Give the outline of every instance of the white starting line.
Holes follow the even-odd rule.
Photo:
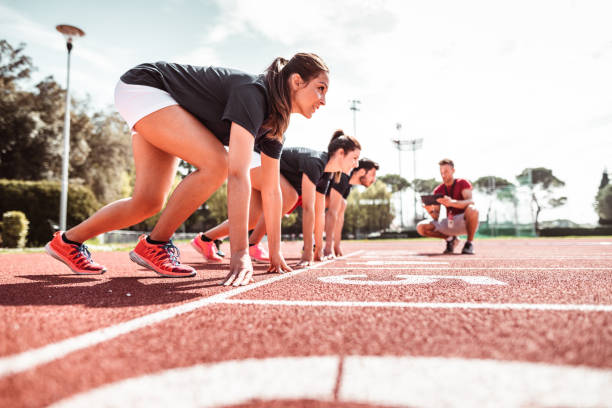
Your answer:
[[[420,407],[485,407],[564,406],[599,407],[612,406],[612,370],[523,362],[472,359],[378,356],[312,356],[237,360],[179,368],[112,383],[58,402],[50,407],[56,408],[139,407],[216,407],[240,405],[250,401],[309,400],[328,402]]]
[[[378,265],[437,265],[448,265],[450,262],[440,262],[418,261],[394,261],[376,261],[354,262],[347,262],[348,265],[371,265],[369,266]]]
[[[431,302],[359,301],[327,301],[305,300],[284,300],[262,299],[223,299],[216,303],[236,305],[279,306],[302,307],[337,307],[352,308],[356,307],[367,308],[434,309],[463,309],[486,310],[501,310],[522,311],[526,310],[543,311],[584,312],[612,312],[612,305],[598,304],[547,304],[525,303],[481,303],[461,302],[453,303]]]
[[[460,280],[471,285],[507,285],[506,283],[486,276],[464,276],[442,275],[395,275],[400,280],[375,280],[355,279],[358,278],[367,278],[367,275],[340,275],[336,276],[331,276],[319,277],[318,280],[328,283],[355,285],[413,285],[430,284],[435,283],[441,280]]]

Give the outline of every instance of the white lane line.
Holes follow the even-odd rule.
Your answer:
[[[392,302],[370,301],[326,301],[304,300],[283,300],[241,299],[225,299],[218,302],[224,304],[247,305],[274,306],[289,306],[332,307],[393,308],[446,309],[478,309],[501,310],[525,310],[548,311],[568,311],[591,312],[612,312],[612,305],[584,304],[542,304],[520,303],[446,303],[410,302]]]
[[[383,286],[394,285],[415,285],[432,284],[437,282],[442,279],[451,280],[461,280],[470,285],[506,285],[508,284],[486,276],[474,276],[438,275],[405,275],[401,274],[394,276],[400,280],[378,280],[356,279],[354,278],[367,278],[367,275],[343,275],[318,277],[318,280],[327,283],[336,284],[359,285],[379,285]]]
[[[275,401],[293,401],[306,399],[322,402],[352,404],[362,403],[389,406],[442,407],[487,407],[564,406],[599,407],[610,406],[612,399],[612,370],[578,366],[569,366],[517,361],[431,357],[393,356],[348,356],[344,358],[341,378],[336,399],[334,394],[341,356],[321,356],[234,360],[177,368],[115,382],[67,398],[52,404],[52,408],[142,407],[151,408],[174,406],[187,407],[216,407],[240,405],[256,400],[263,403]]]
[[[442,264],[446,265],[450,262],[440,262],[418,261],[366,261],[364,262],[347,262],[348,265],[433,265],[437,264],[442,265]]]
[[[240,287],[208,297],[146,315],[124,322],[101,329],[89,332],[35,349],[25,351],[21,353],[0,358],[0,378],[31,369],[39,365],[47,363],[65,356],[73,352],[84,349],[133,331],[158,323],[212,304],[218,304],[222,301],[236,295],[285,279],[295,276],[308,270],[316,269],[329,263],[359,254],[361,250],[342,257],[322,262],[314,266],[297,270],[252,284]]]
[[[327,270],[356,270],[354,269],[363,270],[612,270],[612,267],[453,267],[449,266],[447,267],[373,267],[327,267],[322,269]]]

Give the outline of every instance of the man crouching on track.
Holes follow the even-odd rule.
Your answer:
[[[452,253],[459,242],[458,235],[467,234],[467,240],[462,250],[461,254],[474,254],[473,239],[479,223],[479,214],[472,199],[472,186],[470,182],[464,179],[454,178],[455,169],[453,161],[449,159],[444,159],[439,162],[440,172],[443,182],[434,189],[434,194],[443,194],[442,198],[437,199],[438,203],[445,206],[447,210],[447,218],[441,221],[438,220],[440,212],[440,205],[425,205],[424,207],[433,219],[433,221],[424,220],[417,225],[417,231],[421,236],[440,238],[446,239],[446,248],[443,253],[448,254]]]

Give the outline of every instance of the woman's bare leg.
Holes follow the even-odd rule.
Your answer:
[[[177,228],[204,202],[216,191],[227,177],[227,153],[218,139],[192,115],[177,104],[152,113],[136,123],[134,128],[150,143],[159,149],[184,160],[195,166],[197,170],[185,177],[171,195],[165,208],[159,220],[150,235],[151,239],[161,241],[169,240]]]
[[[132,144],[136,176],[134,191],[132,197],[119,200],[106,205],[80,224],[66,231],[66,237],[72,241],[83,242],[105,232],[125,228],[138,223],[157,213],[162,209],[166,196],[172,185],[176,171],[178,160],[174,156],[159,149],[147,141],[139,133],[133,133]]]
[[[281,174],[279,179],[280,183],[282,198],[282,212],[283,216],[294,206],[298,198],[298,195],[296,191],[286,179]],[[260,212],[259,218],[256,225],[249,238],[249,244],[251,245],[258,244],[263,238],[266,233],[265,221],[263,216]],[[261,182],[261,180],[257,180],[257,182]],[[255,180],[251,182],[255,184]]]

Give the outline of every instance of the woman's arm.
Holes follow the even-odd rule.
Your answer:
[[[317,191],[315,194],[315,216],[314,229],[315,251],[315,261],[321,261],[324,259],[323,248],[323,234],[325,226],[325,195]]]
[[[302,216],[303,222],[302,228],[304,244],[304,248],[301,260],[299,264],[301,266],[305,266],[310,265],[313,261],[313,235],[315,219],[315,200],[316,188],[315,184],[311,182],[307,175],[303,173],[302,178]]]
[[[336,224],[334,235],[334,252],[336,256],[342,256],[343,254],[340,245],[342,237],[342,232],[344,221],[344,216],[346,209],[347,204],[347,200],[342,197],[341,206],[339,210],[339,214],[337,219]]]
[[[228,212],[230,245],[231,249],[230,272],[227,276],[224,285],[232,285],[236,286],[245,285],[253,281],[252,275],[253,270],[250,258],[248,254],[248,217],[251,188],[250,184],[249,167],[254,144],[254,138],[252,134],[236,123],[232,123],[230,131],[229,161],[228,172]]]
[[[335,189],[331,188],[329,201],[330,199],[329,207],[326,214],[325,219],[326,244],[324,254],[327,255],[332,255],[333,253],[334,238],[340,210],[343,198],[341,194]]]
[[[285,262],[280,249],[281,237],[282,201],[282,196],[280,186],[280,164],[279,160],[268,156],[262,152],[261,156],[262,182],[261,189],[262,203],[267,234],[270,259],[270,263],[269,272],[277,272],[281,273],[292,270]]]

